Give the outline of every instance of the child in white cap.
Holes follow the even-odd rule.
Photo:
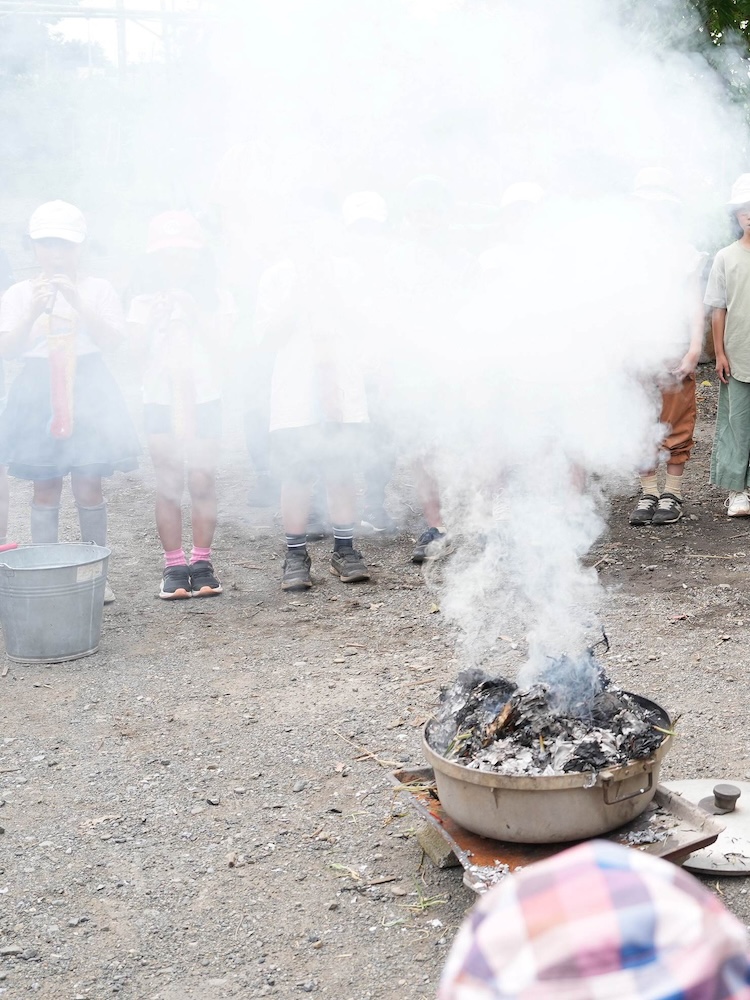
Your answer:
[[[716,359],[716,369],[721,382],[711,465],[710,483],[728,491],[728,497],[725,503],[729,517],[750,516],[750,207],[750,172],[740,176],[733,185],[728,206],[741,228],[740,238],[717,253],[710,273],[704,301],[712,310],[712,328]]]
[[[142,286],[130,306],[128,320],[145,364],[143,382],[145,426],[156,478],[156,524],[164,552],[164,568],[159,597],[165,600],[216,596],[223,590],[213,568],[211,548],[217,523],[216,468],[221,436],[221,365],[236,311],[230,294],[217,288],[214,263],[201,224],[187,211],[167,211],[154,218],[150,225]],[[191,503],[192,549],[188,560],[184,551],[181,503],[186,481]]]
[[[34,543],[55,543],[58,539],[59,507],[63,478],[70,473],[72,492],[77,505],[82,541],[106,545],[107,513],[102,491],[102,477],[137,468],[138,441],[119,389],[102,358],[101,350],[117,344],[125,330],[121,304],[112,284],[101,278],[80,275],[80,255],[87,232],[85,219],[79,209],[63,200],[42,204],[30,217],[29,231],[40,270],[40,276],[11,285],[0,304],[0,355],[21,358],[24,366],[11,387],[6,408],[0,418],[0,464],[8,465],[11,476],[32,481],[31,536]],[[115,599],[108,588],[104,602]]]

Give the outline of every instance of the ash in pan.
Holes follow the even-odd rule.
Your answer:
[[[453,685],[442,693],[439,708],[429,730],[430,746],[442,756],[471,768],[508,775],[557,775],[572,772],[597,772],[605,768],[652,756],[664,739],[665,716],[642,705],[634,698],[613,685],[591,655],[575,665],[559,659],[542,681],[522,690],[504,677],[492,678],[478,670],[463,671]],[[563,678],[577,677],[578,684],[560,684]]]

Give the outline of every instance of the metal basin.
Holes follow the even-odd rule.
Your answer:
[[[423,751],[434,770],[439,799],[446,813],[464,828],[488,838],[519,843],[556,843],[599,836],[631,821],[645,810],[655,794],[662,759],[672,745],[672,737],[667,734],[653,757],[597,772],[593,785],[591,773],[575,772],[557,776],[510,776],[472,769],[447,759],[433,750],[430,744],[430,722],[423,731]],[[671,729],[671,719],[661,707],[643,697],[631,695],[640,705],[658,714],[664,729]]]

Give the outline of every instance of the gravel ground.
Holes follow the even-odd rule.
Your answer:
[[[101,650],[93,657],[51,666],[0,666],[0,995],[90,1000],[110,996],[178,1000],[317,994],[341,1000],[431,999],[453,934],[473,899],[455,869],[438,870],[421,856],[413,818],[394,797],[389,776],[396,763],[420,763],[420,727],[458,666],[455,633],[443,620],[420,570],[408,561],[414,533],[360,544],[377,577],[371,583],[347,587],[326,573],[327,542],[313,544],[316,587],[306,595],[282,594],[278,586],[282,552],[271,512],[245,508],[247,478],[239,442],[230,442],[221,477],[223,515],[214,558],[226,588],[222,598],[170,604],[156,600],[161,563],[152,519],[150,471],[116,480],[110,485],[111,578],[118,600],[106,610]],[[665,777],[750,778],[745,720],[750,706],[744,653],[750,632],[747,580],[750,522],[726,519],[718,492],[705,485],[715,398],[714,386],[700,389],[700,438],[687,477],[688,517],[674,528],[634,530],[626,525],[631,498],[614,501],[609,532],[591,556],[611,594],[604,620],[612,645],[605,664],[616,681],[680,713],[679,738],[665,764]],[[750,917],[744,879],[709,884],[744,922]],[[27,491],[15,487],[12,534],[25,541]],[[407,483],[399,491],[402,517],[414,501]],[[75,537],[68,507],[65,530]]]

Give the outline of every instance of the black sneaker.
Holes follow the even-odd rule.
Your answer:
[[[356,582],[369,580],[371,575],[360,552],[352,548],[345,548],[333,552],[331,558],[330,571],[332,575],[336,575],[344,582]]]
[[[313,586],[310,573],[311,565],[311,558],[305,549],[288,549],[283,565],[283,571],[281,587],[285,591],[308,589]]]
[[[383,507],[369,506],[365,508],[361,522],[361,528],[365,534],[378,534],[395,535],[398,531],[398,526],[394,520]]]
[[[412,562],[419,564],[437,559],[448,553],[448,539],[447,534],[434,527],[430,527],[419,537],[412,554]]]
[[[192,597],[208,597],[221,594],[223,589],[221,583],[215,575],[211,561],[200,560],[191,564],[189,568],[192,593]]]
[[[163,574],[159,598],[166,600],[184,599],[192,597],[190,577],[190,568],[185,564],[176,566],[166,567]]]
[[[650,494],[643,494],[640,498],[636,507],[629,517],[629,523],[633,526],[642,526],[651,523],[659,503],[659,498]]]
[[[683,514],[682,507],[682,500],[671,493],[663,493],[660,498],[655,512],[652,519],[652,525],[662,525],[674,523],[680,520]]]

